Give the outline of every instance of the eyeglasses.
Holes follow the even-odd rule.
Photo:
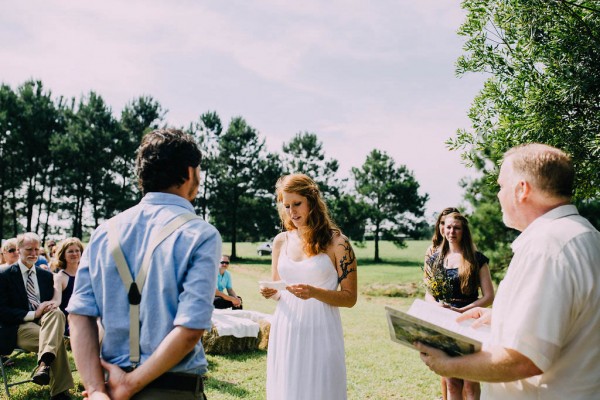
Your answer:
[[[223,265],[228,265],[231,263],[228,261],[221,261],[220,264]]]
[[[15,248],[13,248],[6,251],[9,253],[13,253],[17,251],[17,249]]]

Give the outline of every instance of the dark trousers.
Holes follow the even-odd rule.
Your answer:
[[[154,388],[144,388],[133,396],[131,400],[162,400],[166,399],[173,400],[207,400],[206,395],[202,392],[195,393],[193,392],[173,390]]]
[[[242,299],[243,298],[239,297],[240,301],[240,305],[239,307],[235,307],[232,302],[228,301],[221,297],[215,297],[213,302],[213,306],[217,309],[224,309],[231,308],[234,310],[242,310],[243,308]]]
[[[204,392],[203,377],[199,375],[195,375],[180,373],[172,373],[168,372],[159,377],[133,396],[131,400],[161,400],[165,399],[174,400],[207,400],[206,396]],[[125,372],[130,372],[132,368],[122,368]]]

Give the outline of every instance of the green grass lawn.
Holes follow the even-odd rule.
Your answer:
[[[399,249],[389,242],[380,242],[380,257],[385,261],[379,264],[373,264],[373,242],[363,247],[354,246],[359,262],[359,300],[353,308],[341,310],[345,341],[349,399],[395,399],[430,400],[439,397],[439,379],[421,362],[417,352],[390,341],[385,315],[384,306],[390,305],[405,309],[414,298],[381,296],[369,288],[385,285],[405,285],[420,282],[422,274],[421,267],[424,253],[428,245],[428,241],[409,241],[407,248]],[[209,370],[206,385],[207,396],[211,400],[242,399],[265,399],[266,363],[266,351],[257,351],[238,355],[208,356]],[[242,243],[237,245],[237,254],[243,258],[232,264],[231,269],[235,291],[243,297],[245,308],[270,313],[274,311],[276,303],[262,298],[258,291],[258,280],[270,279],[270,256],[256,256],[256,243]],[[12,389],[13,399],[49,399],[48,391],[32,384],[28,384]],[[33,367],[33,356],[21,356],[16,366],[10,369],[11,380],[21,379]],[[224,243],[224,253],[231,252],[230,243]],[[79,383],[79,375],[75,372],[75,378]],[[15,375],[20,369],[20,379]]]

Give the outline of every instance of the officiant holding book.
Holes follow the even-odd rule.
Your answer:
[[[483,387],[482,397],[486,399],[509,399],[580,400],[597,398],[600,391],[600,345],[600,291],[597,287],[600,283],[600,232],[581,216],[571,201],[574,184],[574,168],[570,157],[559,149],[541,144],[527,144],[509,150],[504,156],[498,179],[500,190],[498,194],[505,224],[522,232],[512,245],[514,254],[504,279],[500,284],[492,311],[479,307],[466,311],[459,319],[476,319],[475,324],[491,323],[491,339],[480,352],[458,357],[449,357],[444,352],[420,343],[415,343],[426,365],[438,374],[469,380],[487,382]]]

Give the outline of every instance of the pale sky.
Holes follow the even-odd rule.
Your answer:
[[[14,89],[29,78],[40,79],[53,94],[79,98],[92,90],[102,96],[118,118],[123,105],[141,95],[151,95],[167,110],[166,120],[173,126],[186,126],[208,110],[217,111],[226,127],[232,116],[241,116],[265,138],[269,151],[277,151],[299,131],[315,132],[324,144],[325,154],[340,161],[341,176],[348,176],[351,167],[362,165],[368,153],[375,148],[385,151],[413,171],[421,186],[421,193],[428,193],[427,216],[447,206],[456,206],[462,201],[461,178],[475,173],[462,164],[458,153],[449,151],[443,143],[459,129],[471,126],[466,111],[482,85],[484,76],[469,75],[461,78],[455,77],[455,63],[462,50],[464,39],[455,33],[465,17],[458,0],[291,1],[119,1],[85,2],[38,0],[32,1],[5,1],[0,2],[0,80]]]

